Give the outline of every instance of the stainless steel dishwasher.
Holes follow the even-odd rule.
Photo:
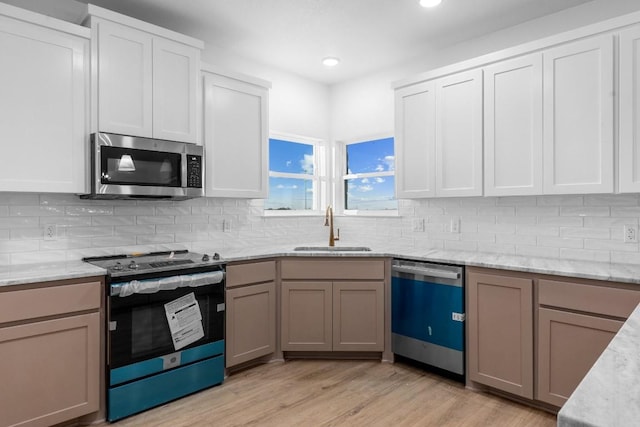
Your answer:
[[[465,375],[464,350],[464,322],[465,318],[464,299],[464,268],[460,266],[445,265],[404,260],[393,260],[392,267],[392,349],[394,354],[409,358],[461,376]]]

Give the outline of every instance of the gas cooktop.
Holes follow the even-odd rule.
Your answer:
[[[145,254],[127,254],[98,257],[91,257],[83,258],[84,261],[107,270],[110,277],[130,276],[137,274],[144,274],[157,272],[176,271],[191,268],[199,268],[222,264],[223,262],[217,252],[212,255],[191,252],[184,250],[177,251],[153,252]]]

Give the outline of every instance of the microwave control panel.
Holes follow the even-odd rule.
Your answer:
[[[202,156],[187,154],[187,188],[202,188]]]

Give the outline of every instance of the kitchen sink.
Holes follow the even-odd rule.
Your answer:
[[[324,252],[356,252],[371,251],[371,248],[362,246],[301,246],[294,248],[294,251]]]

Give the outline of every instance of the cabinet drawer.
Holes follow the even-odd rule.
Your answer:
[[[540,305],[552,306],[616,317],[627,318],[640,302],[640,291],[600,286],[545,280],[539,280],[538,284],[539,292],[538,296]]]
[[[276,272],[275,265],[275,261],[265,261],[246,264],[229,265],[227,268],[226,283],[227,288],[231,288],[237,286],[255,283],[274,281]]]
[[[384,261],[380,260],[323,260],[283,260],[281,266],[281,279],[338,279],[342,280],[357,279],[384,279]]]
[[[41,288],[2,292],[0,299],[0,323],[16,321],[40,317],[57,315],[100,308],[101,302],[101,281],[95,281],[45,287]]]

